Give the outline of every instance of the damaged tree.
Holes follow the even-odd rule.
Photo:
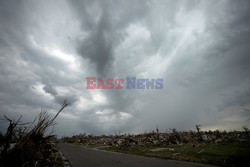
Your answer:
[[[14,121],[10,119],[5,115],[4,114],[5,119],[9,122],[9,125],[6,133],[3,139],[2,143],[3,147],[2,154],[6,154],[8,149],[9,149],[10,145],[10,144],[12,141],[12,139],[14,135],[14,130],[18,124],[18,123],[20,120],[22,116],[21,115],[17,121]]]
[[[196,125],[197,132],[198,138],[200,142],[203,142],[203,138],[201,133],[200,130],[201,125]]]
[[[1,144],[3,147],[0,154],[0,166],[52,166],[54,160],[50,160],[53,153],[53,147],[52,140],[55,136],[51,133],[45,137],[46,130],[53,125],[54,125],[54,121],[60,113],[68,104],[65,100],[61,108],[53,118],[51,118],[47,111],[43,110],[39,113],[38,117],[34,119],[34,120],[28,127],[23,130],[19,131],[18,138],[14,141],[15,143],[13,147],[10,147],[10,143],[13,142],[12,139],[16,135],[15,130],[18,130],[17,126],[26,124],[28,123],[19,124],[22,116],[16,121],[14,121],[5,116],[5,119],[9,121],[9,126],[3,140]]]

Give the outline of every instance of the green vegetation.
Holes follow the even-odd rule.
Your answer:
[[[169,159],[176,160],[193,161],[192,162],[206,163],[223,166],[250,166],[249,158],[250,160],[250,143],[240,142],[234,142],[236,143],[231,143],[223,145],[221,144],[209,144],[211,143],[191,144],[191,143],[180,145],[172,145],[168,147],[161,148],[157,147],[132,147],[124,148],[112,147],[100,148],[104,150],[140,155],[156,157]]]

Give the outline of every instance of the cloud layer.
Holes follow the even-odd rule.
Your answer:
[[[5,0],[0,2],[0,99],[1,117],[5,114],[14,119],[22,115],[28,120],[33,119],[43,106],[53,115],[66,98],[71,104],[58,118],[55,132],[59,135],[69,135],[79,133],[111,134],[120,132],[125,133],[138,133],[155,129],[157,125],[162,132],[172,127],[181,130],[193,129],[195,124],[202,124],[204,129],[239,129],[243,125],[249,125],[250,113],[242,108],[250,108],[250,22],[250,1],[201,1],[197,0],[189,1],[160,1],[156,0],[138,1],[131,0],[117,1],[113,0],[51,1],[23,1]],[[86,90],[86,77],[111,78],[124,78],[133,76],[139,78],[164,78],[164,88],[159,90]],[[6,122],[0,122],[2,132],[6,126]]]

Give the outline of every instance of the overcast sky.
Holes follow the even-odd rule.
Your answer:
[[[65,99],[72,104],[58,116],[55,132],[59,135],[69,135],[81,133],[107,134],[122,133],[137,133],[154,130],[158,124],[159,130],[163,132],[170,128],[175,128],[179,130],[193,130],[196,124],[201,124],[203,129],[240,129],[242,125],[250,125],[250,112],[243,109],[250,109],[250,1],[236,0],[209,0],[205,1],[193,0],[188,1],[166,0],[71,0],[36,0],[0,0],[0,118],[5,114],[13,120],[23,114],[23,122],[32,120],[40,111],[43,106],[51,115],[55,114]],[[109,78],[121,78],[132,77],[153,79],[158,78],[164,78],[163,89],[141,90],[86,90],[86,77]],[[0,130],[4,131],[8,122],[0,121]]]

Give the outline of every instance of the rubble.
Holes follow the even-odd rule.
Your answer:
[[[237,141],[239,142],[250,141],[250,134],[243,131],[233,131],[229,132],[221,131],[215,130],[217,131],[201,131],[200,128],[198,132],[193,131],[183,132],[177,132],[174,128],[171,132],[165,133],[155,132],[133,135],[129,134],[117,135],[106,135],[98,136],[82,134],[69,137],[65,137],[61,139],[65,142],[78,143],[87,146],[112,146],[122,148],[122,147],[149,146],[153,146],[161,148],[168,148],[169,145],[181,145],[187,143],[192,143],[194,147],[200,143],[205,143],[224,144]]]
[[[174,153],[173,156],[180,155],[182,153]]]

